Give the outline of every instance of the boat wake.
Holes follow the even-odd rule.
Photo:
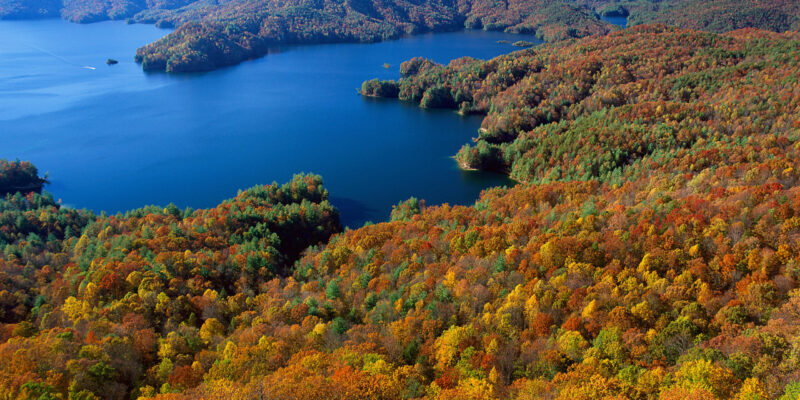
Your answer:
[[[82,66],[69,60],[64,57],[42,48],[26,43],[25,45],[44,54],[51,56],[65,63],[66,64],[85,69],[96,70],[96,68],[91,66]]]

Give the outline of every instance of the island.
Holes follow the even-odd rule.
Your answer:
[[[528,41],[521,40],[519,41],[513,42],[512,45],[516,47],[521,47],[525,48],[534,46],[536,44],[535,43]]]

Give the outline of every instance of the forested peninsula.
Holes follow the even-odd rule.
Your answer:
[[[605,36],[564,41],[484,61],[460,59],[445,67],[419,58],[403,65],[400,82],[367,82],[365,94],[392,94],[427,107],[451,107],[486,114],[482,136],[456,156],[466,166],[506,171],[522,183],[514,187],[487,189],[473,206],[426,205],[415,198],[396,205],[390,220],[343,232],[318,175],[297,175],[290,183],[253,187],[211,209],[145,208],[110,216],[60,206],[48,193],[19,191],[0,199],[0,394],[22,399],[417,399],[798,399],[800,392],[800,89],[800,34],[748,29],[721,34],[648,24]],[[30,169],[17,163],[0,171],[0,182],[8,181],[5,170]]]
[[[45,178],[39,177],[37,168],[31,162],[15,161],[11,162],[0,159],[0,196],[4,196],[8,194],[13,194],[17,192],[33,192],[40,193],[47,182]]]
[[[785,102],[797,96],[797,33],[775,34],[749,29],[734,31],[723,35],[654,25],[642,25],[605,36],[540,46],[485,61],[468,58],[457,59],[445,66],[418,57],[400,65],[400,81],[367,81],[362,86],[361,94],[397,98],[429,108],[452,108],[464,113],[486,114],[476,142],[461,149],[456,157],[462,167],[507,172],[514,180],[535,183],[582,179],[622,183],[625,171],[645,174],[649,169],[645,160],[717,148],[717,141],[730,141],[732,132],[759,134],[772,131],[774,121],[794,117],[792,107],[784,108]],[[706,160],[692,165],[694,169],[714,165],[716,161]]]
[[[392,0],[236,0],[223,2],[200,0],[0,0],[0,19],[18,18],[61,17],[74,22],[92,22],[113,19],[178,28],[165,37],[138,50],[135,57],[145,70],[175,72],[205,71],[231,65],[266,54],[269,47],[277,45],[341,42],[370,42],[397,38],[409,34],[467,29],[505,30],[511,32],[535,34],[546,41],[609,33],[619,28],[600,19],[601,15],[628,16],[630,23],[668,23],[676,26],[720,32],[741,28],[752,27],[780,32],[798,28],[800,23],[800,4],[791,0],[665,0],[661,1],[645,0],[620,1],[602,0],[515,0],[499,2],[483,0],[430,0],[415,2]]]

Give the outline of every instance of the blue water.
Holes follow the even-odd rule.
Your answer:
[[[602,16],[601,19],[602,20],[607,22],[621,27],[624,29],[627,27],[627,17],[608,17]]]
[[[512,184],[502,174],[460,171],[450,157],[476,134],[481,117],[464,118],[445,110],[424,110],[397,101],[363,98],[355,92],[366,78],[397,78],[399,63],[418,55],[444,62],[463,56],[488,58],[518,49],[497,40],[536,40],[531,37],[479,31],[417,36],[385,43],[300,46],[282,49],[263,58],[209,73],[185,75],[145,74],[132,60],[136,48],[168,33],[148,25],[128,25],[118,22],[78,25],[56,20],[36,21],[0,21],[0,158],[29,160],[48,173],[52,184],[46,188],[66,205],[113,213],[151,204],[208,207],[235,195],[237,191],[257,184],[288,181],[295,172],[321,173],[345,224],[355,228],[368,221],[386,221],[392,205],[413,195],[430,203],[472,204],[485,187]],[[104,65],[107,57],[121,61],[117,66]]]

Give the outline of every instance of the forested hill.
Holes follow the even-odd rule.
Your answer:
[[[398,0],[240,0],[223,1],[187,0],[0,0],[0,18],[29,18],[61,16],[74,22],[91,22],[109,19],[126,19],[130,21],[179,28],[164,38],[137,51],[136,58],[146,70],[161,70],[176,72],[208,70],[230,65],[265,54],[269,45],[285,43],[366,42],[390,39],[419,32],[457,30],[465,27],[533,33],[548,41],[607,33],[618,28],[600,20],[598,15],[629,15],[631,24],[661,22],[677,26],[721,32],[747,27],[753,27],[775,31],[796,30],[800,27],[800,6],[794,0],[665,0],[661,1],[643,0],[620,1],[600,0],[515,0],[499,2],[484,0],[430,0],[409,2]]]
[[[618,28],[600,20],[590,9],[565,1],[533,0],[514,0],[507,2],[495,2],[483,0],[429,0],[419,1],[387,0],[253,0],[211,1],[179,0],[161,1],[127,0],[97,1],[91,0],[24,0],[0,0],[0,18],[30,18],[62,15],[65,19],[77,22],[90,22],[108,19],[127,19],[132,22],[155,23],[159,26],[179,28],[164,38],[137,51],[136,58],[146,70],[162,70],[178,72],[210,70],[266,54],[267,46],[284,43],[370,42],[397,38],[404,35],[433,31],[449,31],[472,28],[534,33],[547,40],[607,33]]]
[[[421,2],[352,0],[286,1],[261,1],[242,3],[235,2],[210,10],[210,14],[192,22],[183,25],[170,35],[137,51],[136,58],[146,70],[189,71],[213,69],[265,54],[269,45],[280,43],[370,42],[397,38],[404,35],[430,31],[451,31],[465,28],[504,29],[515,32],[535,33],[547,40],[552,40],[606,33],[616,28],[599,20],[591,11],[562,2],[553,2],[541,0],[512,2],[503,6],[478,0],[433,0]],[[178,15],[183,20],[187,15]]]
[[[458,108],[464,113],[486,113],[477,142],[462,148],[456,156],[462,167],[505,171],[515,180],[535,183],[581,179],[618,183],[638,174],[648,174],[651,159],[671,163],[677,170],[691,172],[715,165],[707,156],[686,165],[674,156],[718,151],[738,135],[759,135],[774,131],[777,123],[786,130],[785,120],[797,117],[798,82],[799,77],[797,32],[781,35],[748,29],[722,35],[658,26],[643,25],[605,36],[541,46],[485,61],[462,58],[445,67],[420,58],[404,62],[400,68],[404,77],[398,82],[365,82],[361,93],[401,98],[428,107]]]
[[[647,1],[631,2],[629,24],[639,24],[662,23],[687,28],[705,30],[715,32],[725,32],[737,29],[752,27],[780,32],[789,30],[796,31],[800,30],[800,2],[792,0],[671,0],[667,1],[653,2]],[[618,4],[620,8],[627,11],[624,7]],[[615,8],[605,8],[611,11]]]
[[[301,175],[288,184],[252,188],[212,209],[194,211],[152,207],[106,217],[60,207],[46,194],[9,194],[0,201],[0,392],[9,398],[36,399],[406,399],[707,399],[796,400],[800,395],[800,52],[800,34],[745,30],[722,35],[648,25],[619,33],[518,52],[486,62],[460,59],[447,68],[420,60],[402,66],[406,78],[399,85],[371,82],[363,89],[414,95],[426,105],[453,105],[442,98],[462,99],[463,110],[487,111],[486,133],[476,148],[462,151],[461,162],[490,162],[534,183],[487,190],[472,207],[429,206],[413,198],[395,207],[391,221],[338,233],[338,219],[317,176]]]

